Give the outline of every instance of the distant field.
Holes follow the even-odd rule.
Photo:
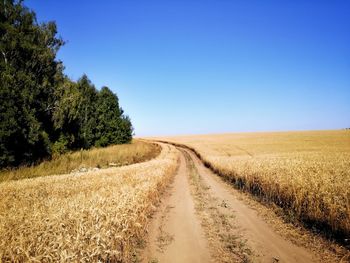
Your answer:
[[[134,262],[136,249],[146,231],[150,215],[164,188],[169,182],[177,166],[178,153],[173,146],[164,146],[160,154],[155,159],[145,162],[122,167],[105,169],[79,174],[73,174],[35,178],[23,180],[3,182],[0,186],[0,262]],[[135,147],[147,148],[146,143],[137,143],[130,146],[133,152]],[[114,150],[120,148],[111,148],[110,154],[119,152]]]
[[[160,138],[160,139],[183,144],[191,147],[197,151],[203,160],[217,172],[231,181],[239,188],[246,190],[268,201],[274,202],[288,212],[290,217],[299,219],[341,235],[349,236],[350,232],[350,131],[316,131],[294,132],[256,133],[243,133]]]
[[[126,144],[110,146],[105,148],[99,148],[79,151],[62,155],[49,161],[45,161],[35,166],[23,167],[16,169],[0,171],[0,182],[4,181],[13,180],[58,174],[66,174],[72,171],[83,167],[90,168],[98,167],[103,168],[108,167],[110,163],[115,166],[119,166],[141,162],[155,158],[160,152],[160,147],[155,144],[146,143],[141,141],[134,140],[131,144]]]

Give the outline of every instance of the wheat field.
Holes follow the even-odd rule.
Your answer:
[[[160,153],[160,148],[157,144],[147,143],[137,140],[133,140],[131,144],[115,145],[103,148],[96,148],[88,150],[83,150],[65,154],[56,157],[51,160],[45,161],[38,165],[0,171],[0,182],[4,181],[13,180],[58,174],[66,174],[81,168],[105,168],[112,164],[115,166],[121,166],[145,161],[156,157]]]
[[[149,217],[160,197],[161,192],[171,179],[177,166],[178,152],[173,146],[163,145],[161,152],[156,158],[146,162],[115,168],[110,168],[78,174],[60,175],[4,182],[0,184],[0,262],[74,262],[78,261],[105,262],[130,262],[136,260],[135,253],[145,233]]]
[[[239,188],[252,193],[265,201],[271,202],[283,208],[291,219],[301,220],[312,226],[344,238],[349,237],[350,231],[350,131],[346,130],[333,131],[278,132],[272,133],[244,133],[213,135],[187,136],[162,138],[160,139],[187,145],[195,150],[207,165],[233,183]]]

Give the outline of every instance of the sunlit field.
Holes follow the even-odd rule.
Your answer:
[[[0,171],[0,182],[4,181],[43,176],[59,174],[66,174],[71,172],[80,168],[105,168],[111,165],[115,166],[119,166],[141,162],[152,159],[158,155],[160,151],[160,147],[155,144],[146,143],[141,141],[134,140],[131,144],[127,144],[110,146],[105,148],[98,148],[87,150],[78,151],[61,155],[51,160],[42,162],[38,165],[8,170]]]
[[[158,157],[150,161],[117,168],[111,168],[79,174],[73,174],[43,177],[4,182],[0,184],[0,262],[22,262],[27,261],[34,262],[88,262],[130,262],[135,260],[135,252],[145,233],[149,217],[160,197],[161,193],[169,182],[177,166],[178,152],[174,147],[165,145]]]
[[[184,144],[195,149],[207,165],[233,183],[239,188],[250,192],[266,201],[274,203],[283,208],[291,219],[298,219],[326,231],[342,236],[348,236],[350,232],[350,131],[343,130],[341,131],[316,131],[294,132],[258,133],[245,133],[176,137],[160,139]]]

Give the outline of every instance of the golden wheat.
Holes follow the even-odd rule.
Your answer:
[[[160,147],[155,144],[146,143],[135,139],[131,144],[116,145],[103,148],[97,148],[89,150],[84,150],[65,154],[57,157],[52,160],[43,162],[38,165],[29,167],[25,167],[9,170],[0,171],[0,182],[4,181],[13,180],[58,174],[66,174],[76,169],[84,167],[92,168],[97,167],[101,168],[108,167],[111,163],[116,166],[120,166],[135,163],[141,162],[152,159],[158,155],[160,151]]]
[[[0,183],[0,262],[9,262],[38,261],[43,262],[70,262],[83,261],[95,262],[99,261],[110,262],[129,262],[134,260],[136,247],[145,233],[150,214],[159,198],[161,192],[168,183],[177,166],[178,152],[173,146],[162,146],[162,151],[158,157],[150,161],[123,167],[103,169],[86,173],[34,178]]]
[[[285,209],[292,216],[322,228],[330,230],[335,233],[347,236],[350,234],[350,131],[312,131],[306,132],[254,133],[245,133],[161,138],[166,140],[187,145],[194,149],[208,165],[218,173],[230,180],[238,187],[251,192],[267,201],[271,201]]]

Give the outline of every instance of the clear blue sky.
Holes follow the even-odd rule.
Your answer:
[[[98,89],[105,84],[118,94],[122,106],[131,118],[138,136],[154,135],[209,133],[248,131],[331,129],[350,127],[350,1],[312,1],[304,0],[282,1],[184,0],[157,0],[61,1],[27,0],[25,4],[36,11],[39,21],[56,20],[60,34],[67,42],[58,55],[66,67],[66,74],[76,80],[85,72]]]

